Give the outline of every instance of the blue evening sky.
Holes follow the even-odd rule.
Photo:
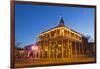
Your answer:
[[[89,8],[75,7],[59,6],[49,6],[39,5],[23,4],[16,4],[15,7],[15,37],[16,41],[22,42],[23,43],[21,47],[25,47],[23,46],[30,44],[35,43],[37,39],[39,34],[42,32],[54,27],[58,25],[59,24],[60,16],[62,16],[64,20],[65,24],[65,25],[82,34],[91,36],[94,40],[94,8]]]

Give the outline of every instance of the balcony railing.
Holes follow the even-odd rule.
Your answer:
[[[41,37],[38,41],[48,40],[51,39],[49,40],[54,39],[56,38],[57,39],[68,39],[72,40],[79,41],[81,42],[82,40],[78,38],[70,36],[71,35],[54,35],[56,36],[42,38],[41,40]]]

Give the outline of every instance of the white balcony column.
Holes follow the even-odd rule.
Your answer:
[[[37,58],[37,52],[33,53],[35,54],[35,58]]]
[[[49,51],[48,49],[49,53],[49,60],[51,57],[51,43],[49,43]]]
[[[75,56],[77,56],[77,46],[75,41]]]
[[[56,59],[58,54],[58,49],[56,49]]]
[[[62,46],[61,44],[62,50],[62,59],[64,56],[63,52],[64,54],[63,49],[63,38],[62,41]]]
[[[67,55],[69,59],[70,57],[70,45],[69,41],[70,43],[69,39],[67,45],[68,45],[67,50],[68,48],[67,53],[68,51]]]

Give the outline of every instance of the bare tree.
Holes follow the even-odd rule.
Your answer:
[[[94,42],[93,38],[91,36],[87,35],[86,37],[88,40],[88,42]]]
[[[19,41],[15,41],[15,46],[16,48],[20,48],[20,47],[22,44],[23,43]]]

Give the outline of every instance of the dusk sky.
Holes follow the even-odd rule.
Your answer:
[[[35,43],[37,39],[39,34],[42,32],[52,28],[58,25],[59,24],[60,16],[62,16],[64,20],[65,24],[65,25],[74,30],[86,36],[87,35],[91,36],[94,40],[94,8],[89,8],[75,7],[59,6],[49,6],[39,5],[23,4],[16,4],[15,7],[15,40],[19,42],[22,42],[22,46],[20,47],[24,47],[24,46],[29,44],[33,44]]]

